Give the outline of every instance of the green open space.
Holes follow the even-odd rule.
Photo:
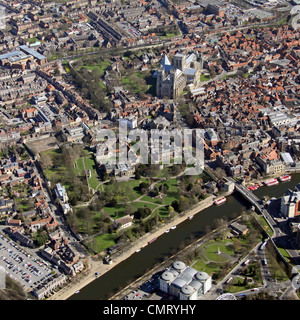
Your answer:
[[[269,233],[267,234],[271,236],[273,235],[273,231],[270,227],[268,223],[263,216],[259,216],[258,219],[267,233]]]
[[[89,187],[95,190],[96,190],[100,182],[98,176],[96,165],[94,158],[91,156],[87,158],[84,158],[85,168],[86,170],[90,170],[91,172],[91,177],[88,178],[88,181]]]
[[[175,37],[180,35],[180,33],[167,33],[169,32],[165,33],[165,35],[162,35],[158,34],[159,38],[162,39],[166,39]]]
[[[223,253],[227,254],[231,256],[233,255],[233,252],[231,248],[230,250],[228,243],[227,245],[223,244],[215,243],[211,243],[207,245],[205,249],[205,254],[207,259],[214,262],[223,262],[228,260],[228,259],[220,254],[218,254],[218,250],[220,250],[221,253]]]
[[[146,81],[144,77],[146,76],[141,72],[135,72],[130,74],[122,76],[121,82],[124,86],[127,89],[137,94],[146,93],[148,90],[148,86]]]
[[[200,81],[206,81],[210,80],[210,76],[208,75],[201,74],[200,77]]]
[[[171,205],[171,204],[173,201],[178,199],[178,187],[177,180],[176,178],[172,178],[158,183],[157,186],[158,187],[164,184],[165,183],[168,185],[169,189],[166,195],[161,198],[157,197],[151,197],[147,195],[143,196],[140,200],[152,202],[158,204]]]
[[[94,69],[98,69],[99,70],[101,75],[103,75],[105,71],[105,70],[109,65],[110,67],[110,62],[105,60],[99,60],[99,63],[94,65],[84,64],[83,67],[91,71],[96,70]]]
[[[115,245],[114,238],[115,236],[112,234],[105,233],[107,234],[102,234],[94,236],[91,245],[94,251],[95,250],[97,252],[102,252],[106,250],[108,248],[114,245]]]
[[[77,158],[74,162],[73,167],[73,172],[78,176],[82,175],[85,170],[91,170],[91,176],[88,180],[88,184],[92,189],[96,190],[100,182],[98,178],[98,172],[97,174],[96,164],[92,155],[86,150],[82,150],[81,156]],[[54,165],[48,168],[44,169],[44,171],[50,182],[54,176],[61,176],[63,180],[63,178],[69,169],[63,164]],[[53,150],[49,150],[41,153],[44,155],[50,155],[54,162],[57,155],[61,155],[61,149],[55,149]],[[70,188],[70,183],[64,181],[64,185],[68,192],[69,186]]]

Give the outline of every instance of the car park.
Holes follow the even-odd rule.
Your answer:
[[[17,281],[21,282],[21,285],[28,289],[36,286],[35,284],[40,284],[45,280],[47,275],[50,274],[51,268],[47,267],[44,262],[35,258],[9,239],[1,235],[0,239],[3,239],[2,244],[0,247],[0,266],[6,267],[5,268],[8,275],[8,270],[11,277]],[[10,253],[7,256],[6,252]],[[40,263],[35,264],[35,261]]]

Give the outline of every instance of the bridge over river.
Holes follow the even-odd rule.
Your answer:
[[[278,226],[277,221],[275,221],[263,204],[261,199],[259,199],[256,195],[241,184],[237,182],[233,179],[227,176],[227,180],[234,183],[235,187],[235,191],[238,192],[244,197],[255,207],[258,212],[262,214],[270,226],[273,231],[273,233],[272,238],[273,238],[277,237],[280,233],[279,227]]]

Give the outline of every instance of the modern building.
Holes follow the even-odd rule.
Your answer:
[[[300,184],[298,184],[293,191],[289,189],[281,199],[281,203],[280,210],[281,215],[286,218],[293,218],[300,215],[300,206],[299,208],[300,200]]]
[[[68,202],[68,198],[66,190],[64,186],[63,186],[59,183],[57,184],[56,185],[56,186],[54,190],[55,192],[56,197],[64,203]]]
[[[77,126],[75,127],[71,127],[67,129],[66,128],[66,133],[67,141],[72,142],[80,142],[84,136],[84,130],[82,126]]]
[[[159,289],[164,292],[174,296],[181,300],[197,300],[199,296],[206,293],[210,289],[212,285],[212,281],[211,276],[204,272],[199,272],[193,268],[186,266],[184,262],[180,261],[176,261],[167,269],[162,273],[158,280],[159,282]]]

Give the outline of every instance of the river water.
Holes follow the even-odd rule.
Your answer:
[[[189,244],[191,239],[198,239],[204,235],[207,231],[215,226],[216,219],[221,218],[230,220],[236,217],[246,210],[250,208],[250,204],[240,195],[235,193],[228,197],[226,203],[218,207],[212,206],[196,214],[192,220],[187,220],[178,225],[176,229],[162,235],[155,241],[116,266],[108,272],[96,279],[91,283],[69,298],[69,300],[106,300],[114,294],[144,274],[158,263],[169,257]],[[293,189],[300,180],[300,174],[293,174],[291,182],[280,183],[279,185],[270,187],[261,187],[253,192],[260,198],[266,195],[273,197],[281,197],[287,189]]]

